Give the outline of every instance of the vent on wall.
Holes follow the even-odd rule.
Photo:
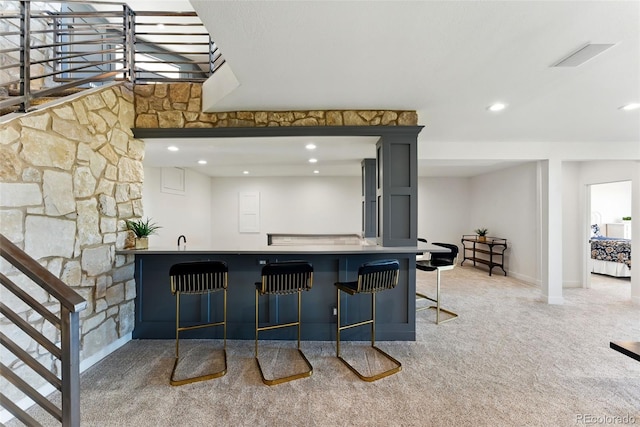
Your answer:
[[[552,65],[552,67],[575,67],[579,66],[615,45],[616,44],[588,44],[573,52],[558,62]]]

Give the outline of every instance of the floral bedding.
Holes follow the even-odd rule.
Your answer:
[[[608,261],[626,264],[631,269],[631,241],[627,239],[597,238],[593,238],[590,240],[591,246],[591,258],[599,260]]]

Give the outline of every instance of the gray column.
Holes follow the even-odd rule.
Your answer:
[[[366,238],[376,238],[376,159],[365,159],[361,162],[362,168],[362,236]]]
[[[405,134],[383,135],[376,145],[377,175],[376,185],[377,221],[377,244],[384,246],[415,246],[417,239],[417,134]]]

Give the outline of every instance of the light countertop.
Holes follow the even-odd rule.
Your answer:
[[[251,248],[245,247],[219,246],[203,247],[191,246],[187,245],[180,248],[176,246],[170,247],[152,247],[144,250],[128,249],[118,250],[117,253],[122,254],[138,254],[142,255],[165,254],[178,254],[182,253],[199,254],[217,253],[222,254],[271,254],[275,253],[288,254],[298,253],[303,254],[363,254],[406,253],[433,252],[450,252],[447,248],[421,242],[416,246],[385,247],[377,245],[371,241],[364,241],[364,243],[359,245],[279,245],[263,246]]]

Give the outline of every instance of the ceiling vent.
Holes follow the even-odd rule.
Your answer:
[[[615,45],[616,44],[587,44],[576,51],[570,54],[558,62],[552,65],[552,67],[575,67],[579,66]]]

